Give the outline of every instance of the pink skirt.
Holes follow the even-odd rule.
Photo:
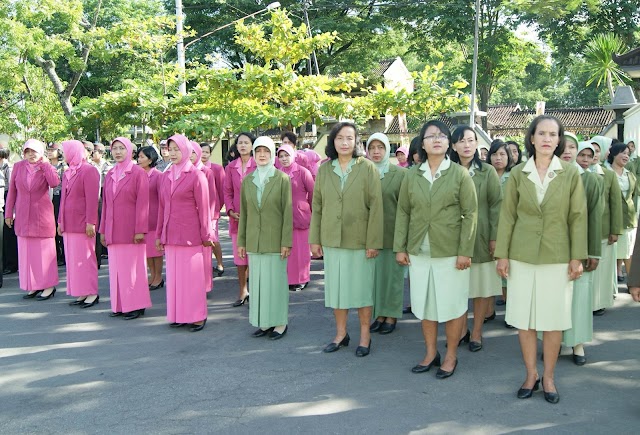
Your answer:
[[[77,297],[96,295],[98,294],[98,272],[95,248],[96,244],[96,237],[89,237],[84,233],[72,233],[64,232],[63,237],[65,253],[67,276],[67,295]]]
[[[31,292],[32,291],[47,289],[56,286],[59,282],[56,253],[55,241],[54,237],[48,238],[24,237],[17,236],[18,246],[19,285],[22,290]]]
[[[124,313],[146,308],[152,307],[149,291],[146,266],[146,244],[112,244],[108,246],[109,277],[111,306],[113,312]]]
[[[237,245],[237,233],[230,233],[232,241],[234,264],[237,266],[248,266],[248,255],[245,255],[245,258],[243,259],[238,256]]]
[[[145,234],[146,256],[148,258],[154,258],[163,256],[163,251],[157,250],[156,245],[156,239],[155,234]]]
[[[310,281],[310,268],[311,260],[310,247],[308,241],[309,229],[293,229],[293,244],[290,255],[288,258],[287,266],[288,284],[291,285],[303,284]]]
[[[204,266],[205,284],[206,292],[210,292],[212,289],[213,278],[212,267],[212,247],[203,247],[203,256]]]
[[[203,274],[204,259],[202,246],[187,246],[165,245],[166,273],[166,282],[167,320],[171,323],[193,323],[201,321],[207,318],[207,304],[204,272]]]

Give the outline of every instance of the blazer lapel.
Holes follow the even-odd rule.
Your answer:
[[[276,183],[275,176],[275,175],[269,179],[264,188],[262,197],[261,202],[262,206],[266,203],[266,199]]]
[[[333,186],[338,194],[339,198],[340,196],[341,198],[343,193],[339,182],[339,177],[334,173],[333,168],[334,170],[332,163],[328,163],[331,168],[330,172],[329,177]]]
[[[125,172],[124,174],[123,172],[123,177],[119,180],[117,185],[116,187],[116,191],[114,197],[114,198],[117,197],[122,190],[125,185],[128,184],[133,177],[130,172]]]
[[[440,172],[438,178],[438,173],[436,173],[436,178],[435,178],[431,188],[432,195],[436,195],[441,186],[446,182],[441,180],[448,175],[450,171],[450,169],[446,169],[446,170]]]
[[[540,205],[540,209],[548,202],[550,198],[558,193],[558,189],[561,187],[562,183],[561,181],[555,179],[565,176],[565,171],[561,170],[557,170],[554,177],[556,178],[549,183],[545,195],[541,204]]]
[[[420,188],[422,191],[425,197],[430,197],[431,193],[431,188],[429,185],[428,179],[427,181],[422,174],[425,172],[420,169],[417,170],[420,174],[420,175],[417,179],[417,183]]]
[[[172,180],[169,179],[169,187],[171,194],[171,196],[175,196],[176,191],[177,193],[181,185],[188,176],[188,174],[195,169],[193,167],[190,171],[181,173],[179,178],[178,179],[173,181],[175,184],[174,188],[171,188],[171,184]]]
[[[385,175],[383,179],[381,180],[382,190],[383,193],[390,189],[393,184],[394,177],[396,176],[397,172],[393,172],[389,171]]]
[[[347,179],[343,192],[346,192],[352,185],[354,181],[357,177],[357,174],[361,171],[364,166],[365,165],[362,165],[360,160],[359,160],[355,162],[355,163],[352,167],[352,172],[348,175]]]

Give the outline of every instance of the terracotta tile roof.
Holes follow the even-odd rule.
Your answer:
[[[591,135],[600,133],[614,120],[615,116],[613,112],[599,107],[581,108],[546,109],[544,114],[554,116],[560,120],[567,131],[582,135]],[[512,112],[505,122],[492,124],[489,129],[492,135],[518,136],[524,135],[529,124],[535,118],[536,114],[535,110],[530,110],[517,110]],[[488,116],[489,120],[492,116],[492,110],[490,106]]]
[[[419,132],[424,122],[418,119],[407,117],[407,130],[406,134],[415,134]],[[401,134],[399,120],[397,116],[395,116],[392,121],[388,128],[384,132],[385,134],[390,135],[397,134]]]
[[[637,48],[626,53],[621,55],[614,54],[613,59],[618,65],[623,66],[640,66],[640,47]]]
[[[511,104],[506,104],[489,106],[487,113],[487,120],[490,125],[504,125],[508,120],[512,113],[521,110],[520,104],[516,103]]]
[[[391,65],[395,62],[396,58],[393,58],[389,59],[379,60],[378,65],[374,66],[371,72],[372,76],[383,76],[383,75]]]

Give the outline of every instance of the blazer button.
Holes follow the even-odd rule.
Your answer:
[[[539,230],[537,233],[537,235],[541,235],[542,234]]]
[[[337,219],[340,220],[341,218],[340,214],[339,216],[338,214]]]

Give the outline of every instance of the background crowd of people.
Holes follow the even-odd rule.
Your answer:
[[[561,345],[572,347],[575,365],[587,363],[584,345],[593,338],[593,315],[601,315],[613,305],[619,282],[626,281],[635,300],[640,300],[640,271],[636,238],[640,165],[633,140],[626,144],[600,136],[581,141],[555,118],[543,115],[532,121],[524,140],[525,157],[518,143],[498,140],[481,147],[473,127],[459,126],[452,131],[438,119],[427,122],[408,147],[399,147],[393,156],[388,136],[376,132],[363,144],[355,123],[338,122],[329,133],[324,162],[314,150],[296,150],[297,136],[284,132],[279,148],[270,137],[241,132],[229,150],[226,167],[210,162],[212,147],[177,134],[159,143],[137,147],[124,136],[111,141],[108,161],[104,145],[72,140],[47,145],[32,138],[22,145],[22,159],[10,167],[8,149],[0,148],[0,201],[5,201],[2,257],[4,274],[19,272],[19,283],[25,298],[44,301],[55,297],[59,266],[66,265],[67,294],[75,298],[69,305],[87,309],[99,303],[98,272],[102,258],[108,258],[111,316],[133,321],[152,305],[150,291],[166,288],[167,321],[171,327],[202,331],[207,321],[207,293],[212,290],[214,277],[225,273],[218,229],[223,210],[228,217],[234,264],[238,272],[238,298],[232,306],[249,305],[253,336],[280,340],[289,330],[289,292],[303,290],[309,283],[312,257],[324,260],[324,305],[334,311],[336,334],[323,352],[333,353],[349,345],[348,310],[357,309],[359,319],[357,357],[366,357],[372,350],[372,334],[393,334],[403,312],[412,312],[420,321],[427,353],[410,371],[421,374],[437,366],[437,379],[452,377],[458,365],[457,350],[464,343],[472,353],[484,349],[483,324],[496,318],[494,304],[506,304],[505,327],[517,328],[526,374],[516,397],[526,399],[542,386],[547,402],[559,402],[554,373]],[[437,341],[439,323],[445,323],[446,351],[441,355]],[[543,373],[540,377],[536,363],[538,339],[542,340]],[[405,278],[409,279],[411,305],[403,309]],[[468,299],[472,299],[473,323],[468,327]]]

